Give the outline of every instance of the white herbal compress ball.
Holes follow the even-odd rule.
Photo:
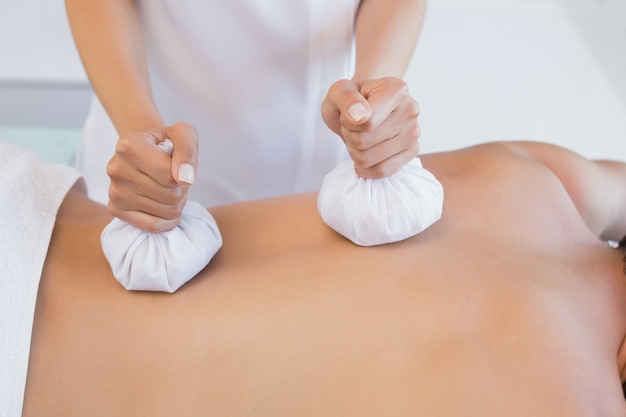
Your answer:
[[[203,206],[193,201],[188,201],[182,212],[179,225],[168,231],[157,233],[148,233],[132,226],[116,218],[106,226],[101,235],[102,248],[116,279],[128,290],[162,291],[172,293],[192,278],[207,265],[222,245],[222,238],[215,220]]]
[[[318,210],[324,222],[333,229],[356,244],[363,246],[370,246],[396,242],[420,233],[441,218],[443,203],[443,188],[439,182],[429,171],[423,168],[419,158],[415,158],[396,173],[389,177],[378,179],[365,179],[355,174],[353,161],[348,160],[340,164],[325,177],[318,198]]]
[[[174,292],[192,278],[207,265],[222,246],[222,237],[216,222],[210,213],[198,202],[188,201],[182,211],[179,225],[168,231],[157,233],[145,232],[116,218],[107,225],[101,235],[101,243],[104,254],[110,265],[114,276],[127,290]],[[173,143],[168,139],[156,144],[162,151],[171,156],[173,152]]]

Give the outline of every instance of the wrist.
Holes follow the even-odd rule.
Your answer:
[[[160,130],[164,130],[167,126],[159,116],[155,115],[135,115],[135,116],[126,120],[116,123],[114,122],[119,135],[121,136],[127,133]]]

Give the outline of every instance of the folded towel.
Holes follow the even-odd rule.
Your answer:
[[[0,141],[0,368],[0,416],[21,416],[35,307],[39,283],[58,209],[68,191],[81,175],[69,166],[48,164],[33,153]]]
[[[358,245],[369,246],[390,243],[402,240],[422,232],[441,217],[443,204],[443,189],[440,183],[429,171],[423,168],[419,158],[414,158],[397,173],[383,179],[364,179],[355,174],[353,161],[348,160],[339,165],[325,177],[318,198],[318,209],[324,222],[336,231]]]

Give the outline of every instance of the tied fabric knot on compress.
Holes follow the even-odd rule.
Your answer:
[[[339,165],[325,177],[318,198],[318,210],[324,222],[333,229],[356,244],[363,246],[371,246],[395,242],[419,234],[441,218],[443,203],[443,188],[439,181],[423,166],[418,158],[414,158],[397,173],[389,177],[378,179],[365,179],[355,174],[353,161],[348,160]]]

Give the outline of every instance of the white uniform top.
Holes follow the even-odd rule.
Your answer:
[[[195,0],[140,0],[138,4],[144,35],[154,96],[159,110],[167,125],[184,120],[198,129],[200,142],[199,169],[189,197],[206,206],[310,190],[319,189],[324,176],[347,156],[343,142],[325,126],[320,115],[321,103],[331,83],[351,76],[354,21],[360,0],[236,0],[203,2]],[[118,137],[102,106],[94,100],[85,128],[83,140],[77,156],[78,167],[84,174],[92,198],[106,203],[109,182],[105,169]]]

